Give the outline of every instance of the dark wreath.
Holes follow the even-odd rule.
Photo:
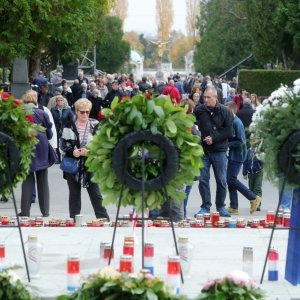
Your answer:
[[[6,170],[0,176],[0,188],[9,186],[12,183],[15,176],[18,170],[18,169],[21,159],[20,153],[18,148],[15,142],[11,137],[6,134],[2,132],[0,132],[0,155],[1,159],[5,162],[6,166]]]
[[[282,146],[278,156],[278,160],[279,166],[282,171],[286,176],[288,182],[300,184],[300,170],[296,168],[300,166],[300,131],[295,131],[297,132],[292,133],[285,141]]]
[[[138,132],[132,132],[124,136],[119,142],[113,152],[112,165],[118,179],[121,183],[136,191],[141,191],[142,187],[143,174],[140,172],[136,172],[136,168],[141,168],[143,156],[144,158],[144,167],[149,169],[156,166],[161,171],[157,174],[153,174],[150,178],[144,178],[144,187],[145,191],[153,191],[158,190],[167,184],[174,178],[179,167],[179,159],[178,152],[174,144],[170,139],[159,132],[155,135],[149,130],[145,130]],[[158,147],[152,154],[149,148],[153,149],[153,145]],[[132,155],[133,149],[139,149],[139,150]],[[141,176],[136,176],[137,173]]]

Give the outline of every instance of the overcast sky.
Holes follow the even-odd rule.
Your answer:
[[[156,0],[128,0],[128,10],[127,17],[125,21],[124,28],[125,32],[128,31],[135,31],[139,33],[143,33],[146,35],[150,35],[154,36],[157,34],[156,15]],[[185,23],[186,11],[186,7],[185,0],[173,0],[174,21],[172,29],[179,30],[186,35],[186,27]]]

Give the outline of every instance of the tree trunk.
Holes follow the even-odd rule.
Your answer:
[[[38,54],[34,56],[29,60],[29,78],[33,78],[37,75],[40,70],[41,64],[41,56],[42,55]]]
[[[286,55],[285,50],[282,50],[282,56],[284,68],[284,70],[288,70],[288,60]]]

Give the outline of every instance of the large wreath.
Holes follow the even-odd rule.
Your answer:
[[[187,114],[187,107],[177,107],[173,106],[170,99],[151,98],[146,95],[138,95],[130,99],[124,98],[120,103],[116,97],[112,102],[111,109],[104,109],[102,114],[106,117],[102,122],[100,128],[94,137],[89,147],[88,158],[86,164],[94,175],[92,180],[100,184],[101,191],[104,195],[104,204],[112,203],[117,205],[122,185],[118,179],[113,167],[113,155],[114,151],[121,139],[129,133],[134,132],[140,132],[149,130],[155,136],[162,134],[173,142],[178,151],[179,161],[179,168],[172,179],[167,183],[166,187],[167,193],[170,199],[180,204],[185,197],[183,189],[185,184],[192,184],[195,176],[199,176],[200,169],[202,166],[202,160],[203,150],[199,143],[199,137],[192,134],[191,129],[195,121],[194,115]],[[149,180],[158,176],[162,169],[161,160],[155,159],[161,150],[157,143],[144,142],[144,155],[151,158],[145,160],[145,179]],[[124,186],[121,204],[124,206],[133,205],[138,211],[141,210],[142,200],[142,192],[131,188]],[[151,208],[159,208],[165,200],[164,192],[163,188],[155,190],[147,190],[145,194],[146,203],[146,207]],[[142,178],[140,163],[139,161],[133,160],[128,164],[128,169],[135,178]],[[141,155],[141,144],[137,143],[128,149],[128,156],[132,157]]]
[[[25,110],[21,101],[13,98],[9,94],[0,92],[0,130],[12,138],[19,150],[21,158],[19,166],[13,179],[13,186],[16,186],[20,182],[24,180],[28,174],[29,168],[34,154],[33,150],[38,141],[35,137],[37,133],[35,124],[33,124],[32,111]],[[0,146],[0,181],[3,183],[0,187],[0,194],[2,195],[9,196],[10,190],[10,186],[6,184],[7,180],[6,176],[7,172],[7,154],[3,151],[8,145],[1,143]]]
[[[294,82],[294,86],[290,88],[282,86],[277,90],[272,93],[268,99],[264,100],[263,104],[257,108],[256,112],[253,117],[253,121],[249,128],[252,134],[260,138],[261,142],[258,155],[264,161],[264,172],[269,180],[279,184],[286,175],[289,183],[299,185],[299,179],[296,175],[300,173],[300,149],[299,134],[296,132],[300,130],[300,78]],[[291,153],[291,158],[288,175],[286,173],[288,166],[288,157]],[[288,140],[293,138],[293,142]]]

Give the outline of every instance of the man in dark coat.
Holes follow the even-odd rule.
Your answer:
[[[237,116],[242,122],[246,130],[247,127],[248,128],[252,121],[252,117],[255,111],[252,107],[250,99],[247,98],[243,100],[243,105],[238,111],[236,114]]]
[[[216,87],[210,86],[206,88],[204,95],[204,104],[200,104],[195,108],[194,113],[196,115],[198,127],[201,132],[203,149],[205,154],[202,159],[204,167],[201,170],[201,174],[199,180],[199,189],[202,200],[201,208],[198,213],[201,214],[210,213],[211,201],[211,196],[209,183],[210,175],[210,168],[212,165],[217,184],[216,199],[216,208],[222,217],[231,217],[225,207],[225,203],[227,188],[227,160],[228,138],[232,136],[233,132],[233,117],[229,109],[218,102],[218,93]]]

